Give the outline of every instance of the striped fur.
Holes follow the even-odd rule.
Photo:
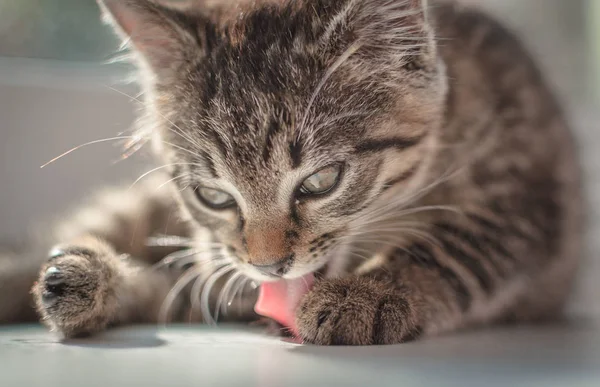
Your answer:
[[[143,131],[171,175],[168,194],[156,195],[156,183],[115,197],[82,215],[71,225],[57,253],[44,266],[34,292],[38,310],[50,326],[67,336],[99,331],[111,324],[158,320],[162,316],[194,320],[197,312],[210,319],[251,281],[259,282],[270,278],[256,267],[288,260],[279,273],[288,279],[316,271],[323,275],[296,311],[299,333],[307,343],[356,345],[397,343],[470,326],[508,321],[530,321],[556,317],[567,300],[578,262],[582,221],[579,174],[573,141],[559,107],[537,69],[515,37],[490,18],[474,10],[447,3],[428,5],[419,0],[311,0],[267,1],[224,8],[217,1],[174,10],[146,0],[102,0],[106,15],[134,48],[146,99]],[[192,259],[178,251],[183,262],[207,266],[204,270],[193,267],[182,272],[144,269],[169,252],[149,249],[142,241],[166,227],[174,227],[173,233],[186,236],[197,253]],[[331,192],[317,197],[298,197],[298,184],[317,171],[332,164],[343,165],[341,180]],[[224,190],[236,200],[236,207],[214,211],[196,197],[198,186]],[[255,295],[248,290],[238,317],[254,317],[250,311]],[[164,215],[176,205],[180,217]],[[139,259],[129,261],[118,258],[123,253]]]

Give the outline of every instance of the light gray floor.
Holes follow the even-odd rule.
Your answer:
[[[100,338],[60,343],[49,333],[38,327],[6,328],[0,331],[0,387],[60,386],[65,387],[172,386],[315,387],[320,386],[398,386],[407,387],[420,386],[503,387],[516,386],[567,387],[600,386],[600,326],[590,321],[580,321],[566,325],[547,327],[499,329],[436,338],[409,344],[381,347],[320,347],[291,344],[239,327],[214,328],[199,326],[158,329],[145,327],[116,330]]]

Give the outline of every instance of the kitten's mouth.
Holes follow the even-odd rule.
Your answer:
[[[326,277],[329,271],[331,262],[329,261],[316,270],[298,277],[288,279],[284,278],[274,281],[266,281],[261,284],[259,290],[259,296],[254,309],[257,314],[273,319],[288,329],[294,336],[298,337],[298,331],[295,320],[296,311],[303,298],[312,288],[315,281],[315,276],[321,278]]]
[[[295,321],[296,310],[304,295],[310,291],[314,283],[315,273],[310,273],[301,277],[290,279],[282,279],[278,281],[270,282],[265,282],[260,285],[259,296],[255,308],[256,313],[263,316],[271,318],[288,328],[296,337],[298,333]]]

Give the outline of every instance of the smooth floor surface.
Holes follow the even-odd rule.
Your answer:
[[[403,345],[379,347],[321,347],[292,344],[240,327],[183,326],[167,328],[136,327],[116,330],[99,337],[62,343],[41,327],[6,327],[0,330],[0,386],[88,387],[147,386],[242,386],[246,387],[387,386],[459,386],[463,387],[514,386],[565,386],[569,387],[600,386],[600,324],[588,320],[555,326],[510,328],[474,332],[435,338]]]

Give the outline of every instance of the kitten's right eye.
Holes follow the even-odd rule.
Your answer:
[[[223,191],[211,188],[201,187],[197,187],[194,191],[199,200],[207,206],[214,209],[222,209],[234,207],[236,204],[235,199],[229,194]]]

